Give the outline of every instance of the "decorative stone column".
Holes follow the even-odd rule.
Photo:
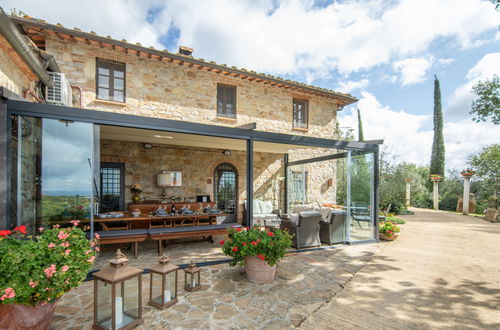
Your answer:
[[[430,179],[433,183],[433,206],[434,210],[438,210],[439,208],[439,187],[438,185],[441,180],[441,176],[438,174],[431,174],[430,177]]]
[[[406,188],[406,204],[405,204],[407,208],[410,207],[411,201],[411,186],[412,178],[405,178]]]
[[[468,215],[469,211],[469,206],[470,182],[470,178],[476,173],[470,169],[465,169],[460,173],[464,179],[464,184],[463,201],[463,205],[462,209],[463,211],[463,215]]]

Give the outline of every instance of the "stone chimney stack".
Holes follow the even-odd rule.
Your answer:
[[[183,55],[192,56],[193,50],[194,49],[184,46],[179,46],[179,54]]]

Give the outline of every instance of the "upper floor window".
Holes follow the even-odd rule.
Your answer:
[[[218,84],[217,87],[217,116],[227,117],[232,118],[236,118],[236,87],[228,85]]]
[[[306,100],[293,99],[293,127],[300,128],[307,128],[308,126],[308,101]]]
[[[121,102],[125,102],[125,63],[121,63],[97,59],[96,64],[96,79],[97,99]]]

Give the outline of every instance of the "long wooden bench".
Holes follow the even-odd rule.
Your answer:
[[[156,228],[148,230],[150,239],[158,241],[158,252],[161,256],[163,252],[163,241],[169,239],[189,238],[198,237],[206,237],[216,235],[223,235],[227,233],[227,228],[232,227],[243,227],[238,224],[220,224],[216,225],[192,226],[180,227],[176,227]]]
[[[126,243],[133,243],[133,247],[134,255],[137,259],[138,253],[138,243],[146,240],[149,234],[147,229],[135,229],[133,230],[119,230],[105,231],[101,231],[95,232],[100,236],[96,243],[99,245],[113,244]]]

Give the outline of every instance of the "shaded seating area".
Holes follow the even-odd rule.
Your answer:
[[[287,230],[293,237],[292,246],[298,249],[306,247],[321,246],[319,233],[320,227],[320,223],[322,216],[320,213],[316,212],[305,211],[283,217],[281,221],[281,229]]]
[[[345,242],[345,228],[344,223],[346,215],[346,211],[342,210],[332,210],[329,215],[325,220],[320,221],[320,241],[329,245],[341,243]]]

